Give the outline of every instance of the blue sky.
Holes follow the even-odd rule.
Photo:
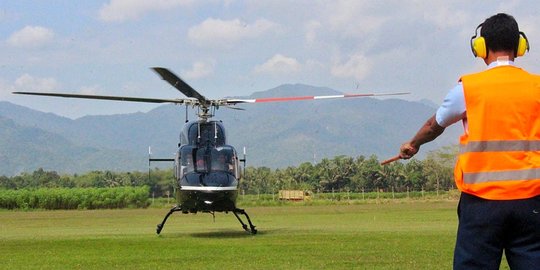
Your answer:
[[[74,118],[89,114],[108,114],[147,111],[157,105],[20,96],[11,95],[11,91],[38,91],[173,98],[183,97],[148,68],[155,66],[168,67],[206,97],[245,96],[287,83],[298,83],[328,87],[347,93],[413,92],[404,99],[415,100],[428,99],[438,104],[462,74],[481,70],[484,65],[480,59],[474,59],[469,49],[469,40],[478,24],[498,11],[515,15],[521,29],[530,38],[531,52],[517,60],[517,64],[533,72],[540,73],[540,32],[538,22],[539,1],[325,1],[301,0],[296,1],[178,0],[33,1],[17,0],[0,2],[0,99],[40,110]]]

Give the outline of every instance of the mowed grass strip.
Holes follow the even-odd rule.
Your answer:
[[[457,225],[456,201],[444,202],[408,202],[376,204],[266,207],[255,207],[246,209],[260,233],[254,236],[244,232],[233,214],[216,213],[215,220],[208,214],[187,215],[176,213],[171,216],[160,237],[155,234],[155,227],[162,219],[169,209],[139,209],[74,211],[36,211],[30,212],[0,211],[0,268],[7,269],[238,269],[246,268],[257,269],[450,269]]]

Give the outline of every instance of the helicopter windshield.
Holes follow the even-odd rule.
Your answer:
[[[211,156],[211,164],[210,168],[212,172],[217,172],[221,171],[228,172],[234,174],[235,172],[235,158],[236,158],[234,150],[232,147],[223,146],[212,149]]]
[[[196,186],[225,187],[235,187],[239,184],[237,180],[240,176],[239,174],[238,159],[235,151],[232,146],[227,145],[220,147],[207,147],[199,148],[191,146],[182,146],[179,151],[180,156],[179,161],[180,168],[177,177],[178,184],[182,187]]]
[[[183,175],[192,172],[202,173],[219,172],[226,172],[236,175],[236,159],[237,159],[235,151],[233,147],[226,145],[214,148],[206,147],[202,148],[198,148],[187,146],[182,147],[180,151],[181,169],[182,167],[181,175]]]
[[[195,170],[194,163],[195,165],[195,160],[193,157],[193,151],[195,148],[189,146],[185,146],[180,149],[180,159],[181,171],[180,175],[183,175],[187,173],[192,172]]]

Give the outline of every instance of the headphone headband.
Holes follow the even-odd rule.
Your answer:
[[[485,40],[479,33],[478,29],[480,29],[483,25],[483,23],[481,23],[476,27],[475,32],[476,33],[472,36],[470,40],[471,50],[474,56],[477,57],[485,58],[487,55],[487,49],[485,45]]]

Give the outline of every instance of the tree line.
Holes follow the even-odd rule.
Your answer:
[[[0,176],[0,189],[13,189],[17,190],[24,189],[55,188],[103,188],[126,187],[140,187],[145,186],[149,187],[149,194],[158,197],[167,195],[172,189],[174,179],[172,169],[164,170],[156,168],[148,172],[123,172],[101,171],[93,171],[83,174],[73,174],[75,175],[60,174],[55,171],[48,171],[41,168],[31,173],[22,173],[19,175],[11,177],[4,176]]]
[[[315,164],[307,162],[300,165],[277,169],[273,169],[266,167],[249,167],[245,169],[244,177],[240,182],[240,190],[245,194],[274,194],[283,189],[294,189],[318,192],[344,191],[351,192],[391,191],[395,192],[448,190],[454,188],[453,175],[453,168],[455,161],[456,151],[455,147],[446,147],[429,153],[424,160],[412,159],[405,162],[398,161],[384,166],[380,165],[380,160],[375,156],[366,157],[362,156],[356,157],[338,156],[331,159],[326,158]],[[148,172],[126,172],[94,171],[83,174],[61,175],[56,172],[39,169],[31,173],[23,173],[14,177],[0,176],[0,189],[72,188],[101,188],[135,186],[148,186],[150,195],[155,197],[170,196],[174,190],[174,178],[172,169],[164,169],[155,168]]]
[[[331,159],[323,159],[316,164],[306,162],[296,167],[289,167],[275,170],[265,167],[250,167],[246,169],[246,177],[240,184],[240,189],[249,194],[270,194],[275,193],[279,190],[288,189],[307,190],[317,192],[331,192],[336,191],[345,192],[371,192],[376,191],[389,192],[426,191],[449,190],[455,188],[453,177],[453,169],[457,150],[453,147],[446,147],[436,151],[430,152],[424,160],[413,159],[405,162],[396,162],[383,166],[376,156],[365,157],[361,156],[355,158],[344,156],[338,156]]]

